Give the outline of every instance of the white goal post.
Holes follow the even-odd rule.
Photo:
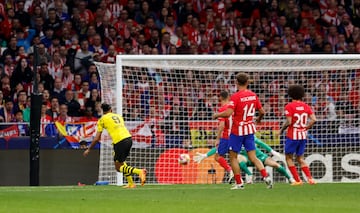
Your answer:
[[[315,180],[319,182],[360,182],[360,55],[313,55],[309,55],[117,55],[116,64],[96,63],[100,76],[102,101],[111,104],[117,113],[122,114],[133,136],[134,145],[128,160],[129,165],[149,170],[147,182],[159,184],[210,183],[223,183],[228,173],[211,157],[198,164],[193,161],[193,156],[198,152],[205,153],[215,145],[217,121],[211,119],[211,114],[219,109],[218,95],[221,90],[236,91],[234,76],[237,72],[246,72],[251,76],[252,82],[249,88],[257,93],[267,113],[259,128],[256,136],[281,153],[283,152],[284,137],[276,138],[275,135],[284,119],[283,110],[285,104],[289,101],[286,92],[289,84],[302,84],[306,90],[304,101],[311,105],[319,120],[310,131],[305,156]],[[112,148],[109,140],[103,139],[101,149],[99,176],[99,181],[109,181],[113,184],[119,184],[112,161]],[[189,153],[191,159],[188,165],[177,164],[178,156],[182,153]],[[275,182],[284,182],[287,180],[271,168],[266,167]],[[283,157],[276,160],[285,166]],[[254,176],[260,177],[254,168]]]

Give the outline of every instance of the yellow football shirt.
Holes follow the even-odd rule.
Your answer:
[[[103,129],[107,130],[109,134],[112,139],[112,143],[115,144],[123,140],[123,139],[131,137],[130,133],[125,126],[123,117],[117,114],[113,113],[108,113],[104,115],[98,120],[97,127],[97,131],[102,133]]]

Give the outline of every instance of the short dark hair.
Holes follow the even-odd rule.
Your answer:
[[[236,76],[237,83],[242,86],[246,85],[248,83],[249,79],[249,75],[245,73],[238,73]]]
[[[229,92],[226,90],[224,90],[220,92],[219,97],[224,100],[225,98],[226,100],[229,96]]]
[[[305,95],[305,90],[303,86],[301,85],[290,85],[288,89],[288,94],[291,99],[296,100],[301,100]]]
[[[105,103],[104,102],[101,106],[101,107],[103,111],[103,112],[107,112],[111,110],[111,106],[109,104]]]
[[[19,109],[20,110],[16,110],[14,114],[15,115],[19,113],[23,114],[23,111]]]

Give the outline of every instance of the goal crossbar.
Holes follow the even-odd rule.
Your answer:
[[[291,55],[285,54],[283,55],[166,55],[166,62],[163,55],[117,55],[117,61],[123,65],[121,66],[143,67],[146,61],[146,68],[158,68],[160,64],[165,69],[183,69],[202,70],[204,69],[220,71],[263,71],[267,72],[286,71],[302,71],[341,70],[358,69],[360,66],[360,54],[338,55],[317,55],[313,54],[305,55]],[[189,68],[189,62],[192,61],[191,63],[191,68]],[[263,69],[265,65],[266,70]]]

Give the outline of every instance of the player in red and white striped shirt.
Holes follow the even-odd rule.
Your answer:
[[[287,132],[285,146],[285,152],[287,165],[294,178],[296,182],[291,185],[302,185],[302,182],[300,178],[294,163],[293,159],[294,153],[296,156],[296,161],[299,163],[302,170],[305,174],[307,178],[309,184],[315,184],[310,172],[309,167],[305,161],[303,156],[307,140],[307,130],[311,128],[314,124],[316,122],[316,118],[310,106],[305,103],[301,101],[305,94],[304,86],[298,85],[289,86],[288,93],[292,101],[285,106],[285,110],[286,120],[282,127],[280,131],[280,136],[286,128],[289,127]],[[311,120],[308,123],[308,118]]]
[[[243,144],[248,154],[249,159],[256,167],[260,172],[265,182],[268,186],[268,188],[272,188],[272,182],[262,163],[256,156],[255,152],[256,148],[254,139],[254,135],[256,131],[255,125],[253,121],[256,111],[260,112],[255,122],[259,123],[265,114],[265,112],[257,95],[251,91],[247,89],[249,82],[249,76],[244,73],[239,73],[236,77],[238,91],[231,96],[231,103],[228,109],[220,113],[214,114],[213,118],[224,117],[228,117],[232,115],[232,120],[233,120],[229,142],[229,149],[230,161],[236,184],[232,189],[243,189],[243,185],[240,173],[240,169],[237,158],[238,153],[241,151]]]

